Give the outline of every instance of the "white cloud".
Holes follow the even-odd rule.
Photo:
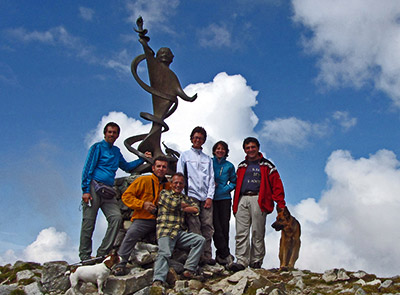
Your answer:
[[[212,24],[207,27],[200,30],[199,33],[199,42],[201,46],[206,47],[228,47],[232,45],[232,38],[231,33],[226,26],[227,25],[222,25]]]
[[[312,123],[307,121],[301,120],[294,117],[288,118],[278,118],[274,120],[268,120],[263,122],[263,127],[260,132],[260,136],[265,139],[269,142],[281,145],[285,145],[299,147],[303,147],[309,143],[309,138],[315,136],[320,137],[326,135],[329,130],[327,125],[325,124]]]
[[[126,51],[128,50],[124,49],[107,61],[104,62],[105,66],[109,68],[114,69],[115,71],[120,73],[126,76],[127,73],[131,73],[130,62],[131,64],[132,56]]]
[[[95,11],[93,9],[86,7],[80,6],[79,9],[79,14],[81,18],[87,21],[92,21]]]
[[[24,251],[24,255],[26,260],[40,263],[57,260],[71,260],[76,254],[76,249],[73,248],[66,233],[64,232],[57,232],[54,227],[50,227],[41,231],[34,242],[28,246]]]
[[[0,266],[9,263],[13,263],[17,260],[31,261],[33,262],[42,263],[50,261],[62,260],[71,262],[77,259],[77,248],[73,246],[69,238],[65,232],[58,232],[53,226],[40,231],[35,241],[22,250],[21,251],[7,250],[4,254],[0,256]]]
[[[332,114],[333,119],[337,120],[339,124],[340,124],[344,131],[348,131],[350,128],[354,127],[357,123],[357,118],[351,118],[348,112],[342,111],[337,111]]]
[[[8,35],[13,38],[20,41],[28,43],[29,42],[39,42],[50,45],[63,47],[74,53],[77,57],[82,58],[91,63],[98,61],[93,55],[91,47],[85,45],[81,39],[75,36],[70,33],[62,26],[61,26],[51,28],[46,31],[29,31],[22,27],[7,30]]]
[[[294,207],[293,213],[302,224],[302,250],[297,266],[302,269],[311,269],[315,271],[323,271],[327,269],[341,267],[350,270],[357,270],[361,269],[381,276],[398,274],[397,266],[400,262],[400,257],[398,228],[400,204],[398,193],[400,189],[400,163],[393,152],[386,150],[381,150],[367,158],[354,159],[348,151],[339,150],[332,153],[329,158],[325,169],[328,177],[328,187],[322,194],[320,201],[310,199],[304,200]]]
[[[396,0],[379,1],[373,0],[355,0],[351,1],[341,0],[336,1],[306,0],[292,0],[294,11],[294,21],[303,25],[310,30],[304,37],[304,44],[307,50],[319,57],[318,65],[320,72],[318,79],[329,86],[352,85],[356,87],[361,87],[367,83],[372,82],[376,88],[385,92],[391,97],[396,105],[400,107],[400,24],[398,20],[400,13],[400,2]]]
[[[163,30],[172,33],[168,28],[168,26],[164,26],[164,24],[168,23],[171,16],[175,14],[175,10],[178,6],[180,1],[178,0],[163,1],[153,0],[126,0],[126,7],[129,14],[128,21],[136,26],[136,21],[139,16],[142,16],[144,23],[144,28],[149,29],[156,26],[158,30]]]

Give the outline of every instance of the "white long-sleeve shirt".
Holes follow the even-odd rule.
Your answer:
[[[208,198],[213,199],[215,190],[215,186],[213,166],[212,159],[207,155],[199,149],[195,149],[192,147],[191,149],[181,153],[180,157],[177,163],[177,172],[185,173],[185,165],[186,165],[188,181],[188,195],[197,199],[204,202]]]

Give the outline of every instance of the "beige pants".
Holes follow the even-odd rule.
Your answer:
[[[213,221],[213,207],[209,208],[204,208],[205,201],[200,201],[192,197],[192,198],[198,205],[200,210],[199,215],[195,216],[188,214],[186,218],[186,224],[187,222],[189,232],[192,232],[203,236],[205,239],[203,258],[208,260],[212,258],[212,248],[211,243],[214,232]]]
[[[243,195],[240,198],[236,215],[236,251],[235,251],[237,262],[245,266],[246,267],[253,263],[262,262],[265,255],[265,241],[264,243],[266,218],[267,214],[266,212],[262,212],[258,204],[258,195],[252,196]],[[251,239],[250,236],[250,231],[251,233]]]

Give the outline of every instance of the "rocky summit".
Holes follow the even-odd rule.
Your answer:
[[[182,270],[177,261],[170,270],[167,280],[167,286],[158,290],[151,288],[153,271],[152,264],[148,261],[154,259],[154,255],[140,255],[142,261],[134,261],[129,265],[128,274],[118,277],[111,274],[105,284],[104,293],[116,295],[130,294],[141,295],[166,294],[187,295],[192,294],[197,295],[220,294],[235,295],[246,294],[263,295],[308,294],[316,295],[329,294],[354,294],[358,295],[371,294],[400,294],[400,276],[388,278],[379,278],[372,274],[368,274],[363,271],[352,272],[341,269],[328,270],[323,273],[316,273],[306,270],[279,271],[278,269],[253,269],[249,268],[235,273],[227,271],[224,267],[219,265],[211,266],[207,265],[201,268],[198,278],[184,281],[179,274]],[[67,272],[71,267],[66,261],[55,261],[42,264],[17,261],[14,265],[0,266],[0,295],[11,294],[71,294],[69,279]],[[83,283],[80,287],[80,294],[98,294],[96,285],[89,283]]]

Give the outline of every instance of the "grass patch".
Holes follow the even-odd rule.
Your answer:
[[[1,271],[0,278],[0,283],[4,282],[8,284],[15,283],[16,281],[16,274],[21,271],[25,270],[29,270],[42,269],[42,266],[37,263],[30,262],[26,263],[21,263],[17,265],[13,268],[9,265],[3,266],[0,267],[0,273]]]

